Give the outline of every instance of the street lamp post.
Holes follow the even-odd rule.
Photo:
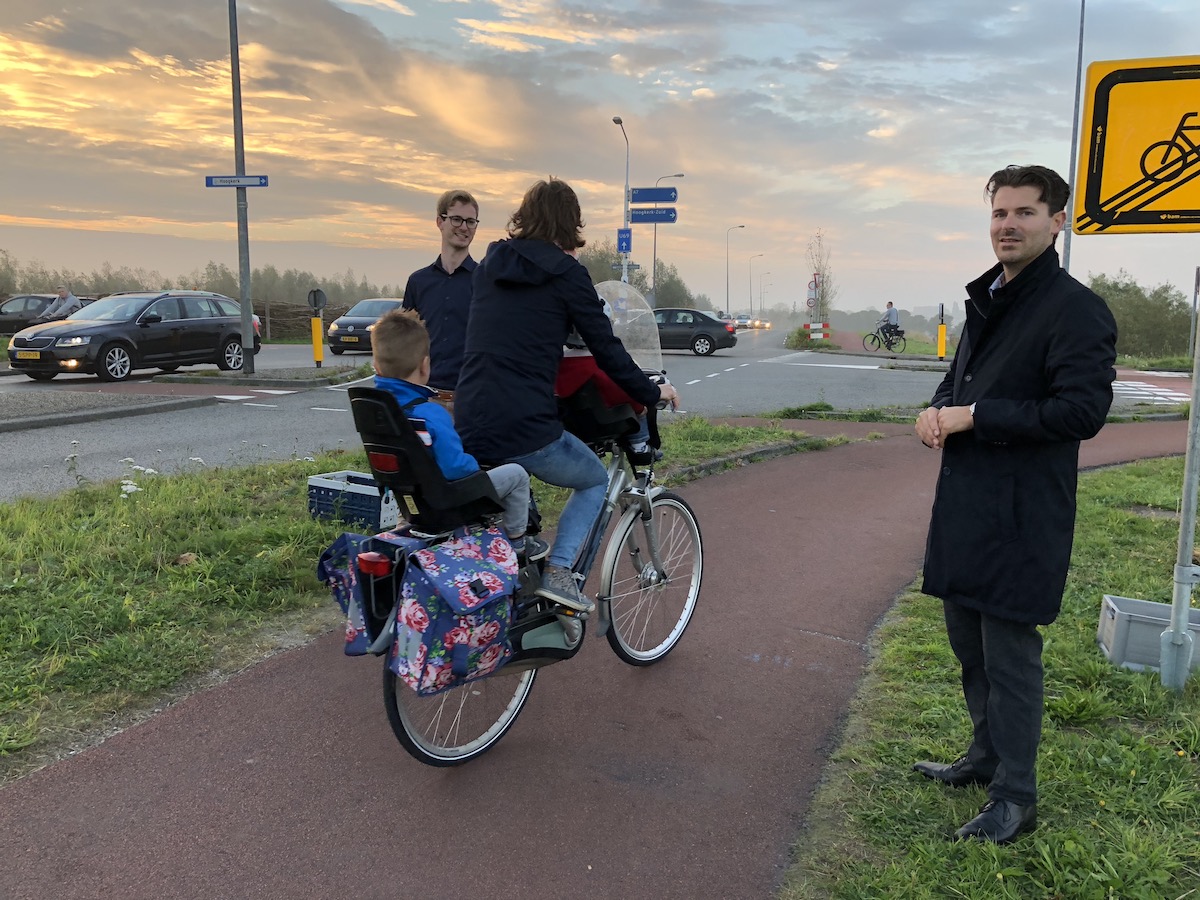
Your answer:
[[[1080,100],[1082,84],[1082,67],[1086,0],[1080,0],[1080,22],[1077,52],[1077,64],[1073,123],[1070,153],[1068,181],[1072,196],[1077,192],[1076,177],[1076,158],[1077,160],[1080,120]],[[1065,229],[1062,262],[1062,268],[1069,272],[1070,265],[1072,226],[1073,217],[1072,211],[1068,206],[1067,213],[1067,223]]]
[[[658,302],[657,295],[657,220],[653,226],[653,241],[652,264],[652,271],[651,275],[652,285],[651,289],[653,300],[653,306],[657,307]],[[656,179],[655,186],[658,187],[661,181],[668,178],[681,178],[685,177],[684,173],[677,173],[661,176]],[[655,209],[659,205],[655,202]]]
[[[763,278],[771,274],[770,272],[765,272],[760,274],[760,318],[761,319],[765,318],[764,297]]]
[[[621,116],[614,116],[611,121],[619,126],[625,139],[627,149],[625,171],[624,202],[624,227],[627,231],[631,226],[630,218],[630,150],[629,140]],[[628,283],[629,279],[628,270],[630,252],[624,252],[622,256],[622,274],[621,279],[623,283]]]
[[[751,318],[753,315],[753,260],[764,255],[762,252],[751,256],[749,260],[749,265],[750,283],[749,288],[750,310]]]
[[[744,224],[727,227],[726,236],[726,295],[725,310],[727,315],[731,315],[729,304],[729,236],[732,230],[745,228]]]

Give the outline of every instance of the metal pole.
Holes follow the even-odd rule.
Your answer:
[[[1200,265],[1196,270],[1196,274],[1191,315],[1191,326],[1189,334],[1189,347],[1188,354],[1189,358],[1194,358],[1195,352],[1195,342],[1197,323],[1197,299],[1200,294]]]
[[[619,126],[625,139],[627,150],[626,154],[624,200],[624,229],[630,229],[630,148],[629,140],[621,116],[616,116],[611,120]],[[624,252],[622,256],[622,273],[621,280],[624,284],[629,282],[629,252]]]
[[[1085,0],[1080,0],[1080,20],[1078,44],[1076,82],[1068,181],[1073,197],[1076,190],[1076,171],[1080,123],[1080,105],[1082,85],[1082,69],[1085,11]],[[1070,201],[1068,202],[1067,217],[1067,226],[1065,230],[1062,263],[1063,269],[1069,272],[1073,217]]]
[[[759,293],[760,307],[760,320],[765,317],[763,280],[766,276],[772,274],[769,272],[760,273],[760,289]],[[753,319],[753,312],[751,309],[751,316]]]
[[[250,282],[251,274],[248,243],[248,208],[246,188],[240,185],[236,189],[241,316],[241,330],[243,350],[242,374],[254,374],[254,343],[253,314],[250,298]],[[239,48],[237,25],[236,0],[229,0],[232,93],[234,128],[235,158],[235,175],[242,176],[246,175],[244,153]]]
[[[727,228],[726,237],[727,241],[726,252],[726,298],[725,305],[727,314],[731,313],[729,306],[730,295],[729,294],[729,238],[731,231],[737,229],[746,227],[743,225],[737,225]]]
[[[1197,507],[1197,488],[1200,482],[1200,416],[1196,413],[1200,408],[1200,357],[1193,359],[1191,411],[1189,418],[1177,553],[1174,571],[1173,598],[1170,627],[1160,635],[1160,676],[1164,686],[1181,693],[1188,679],[1193,651],[1193,639],[1188,629],[1192,587],[1200,574],[1200,568],[1192,564]]]
[[[750,305],[751,303],[750,314],[753,318],[753,260],[764,255],[762,252],[751,256],[749,262],[749,270],[750,280],[749,291]]]
[[[653,226],[653,242],[652,261],[651,290],[653,301],[652,305],[657,307],[658,303],[657,292],[657,220]],[[658,187],[662,179],[671,178],[684,178],[684,173],[677,173],[668,175],[661,176],[656,179],[655,186]],[[653,208],[658,209],[658,204],[656,200]]]

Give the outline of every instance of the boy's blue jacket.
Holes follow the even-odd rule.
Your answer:
[[[419,403],[407,411],[406,415],[414,424],[419,432],[426,432],[435,461],[447,479],[454,480],[479,471],[480,467],[474,457],[464,451],[460,437],[456,431],[450,414],[441,406],[430,401],[437,392],[430,388],[403,380],[375,375],[375,387],[391,393],[402,407],[414,399],[423,398],[425,402]]]

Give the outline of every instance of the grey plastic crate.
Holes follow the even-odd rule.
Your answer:
[[[382,498],[373,477],[369,474],[351,471],[341,471],[310,476],[308,480],[308,506],[310,514],[318,518],[338,519],[348,524],[359,525],[372,534],[395,527],[399,521],[398,507],[389,494],[387,499]]]
[[[1172,604],[1108,595],[1104,595],[1100,615],[1097,640],[1102,651],[1109,660],[1115,664],[1135,671],[1158,670],[1161,659],[1161,634],[1170,627]],[[1190,670],[1200,669],[1200,609],[1189,609],[1189,631],[1194,639]]]

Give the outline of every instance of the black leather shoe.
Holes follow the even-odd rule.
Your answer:
[[[1031,830],[1037,825],[1036,805],[1022,806],[1007,800],[991,800],[983,806],[979,814],[956,831],[955,836],[959,839],[968,839],[972,838],[1002,844],[1010,842],[1023,832]]]
[[[923,761],[915,763],[911,768],[924,776],[952,787],[960,787],[972,784],[978,784],[985,785],[991,782],[992,776],[983,772],[977,768],[964,756],[949,764],[943,764],[930,761]]]

